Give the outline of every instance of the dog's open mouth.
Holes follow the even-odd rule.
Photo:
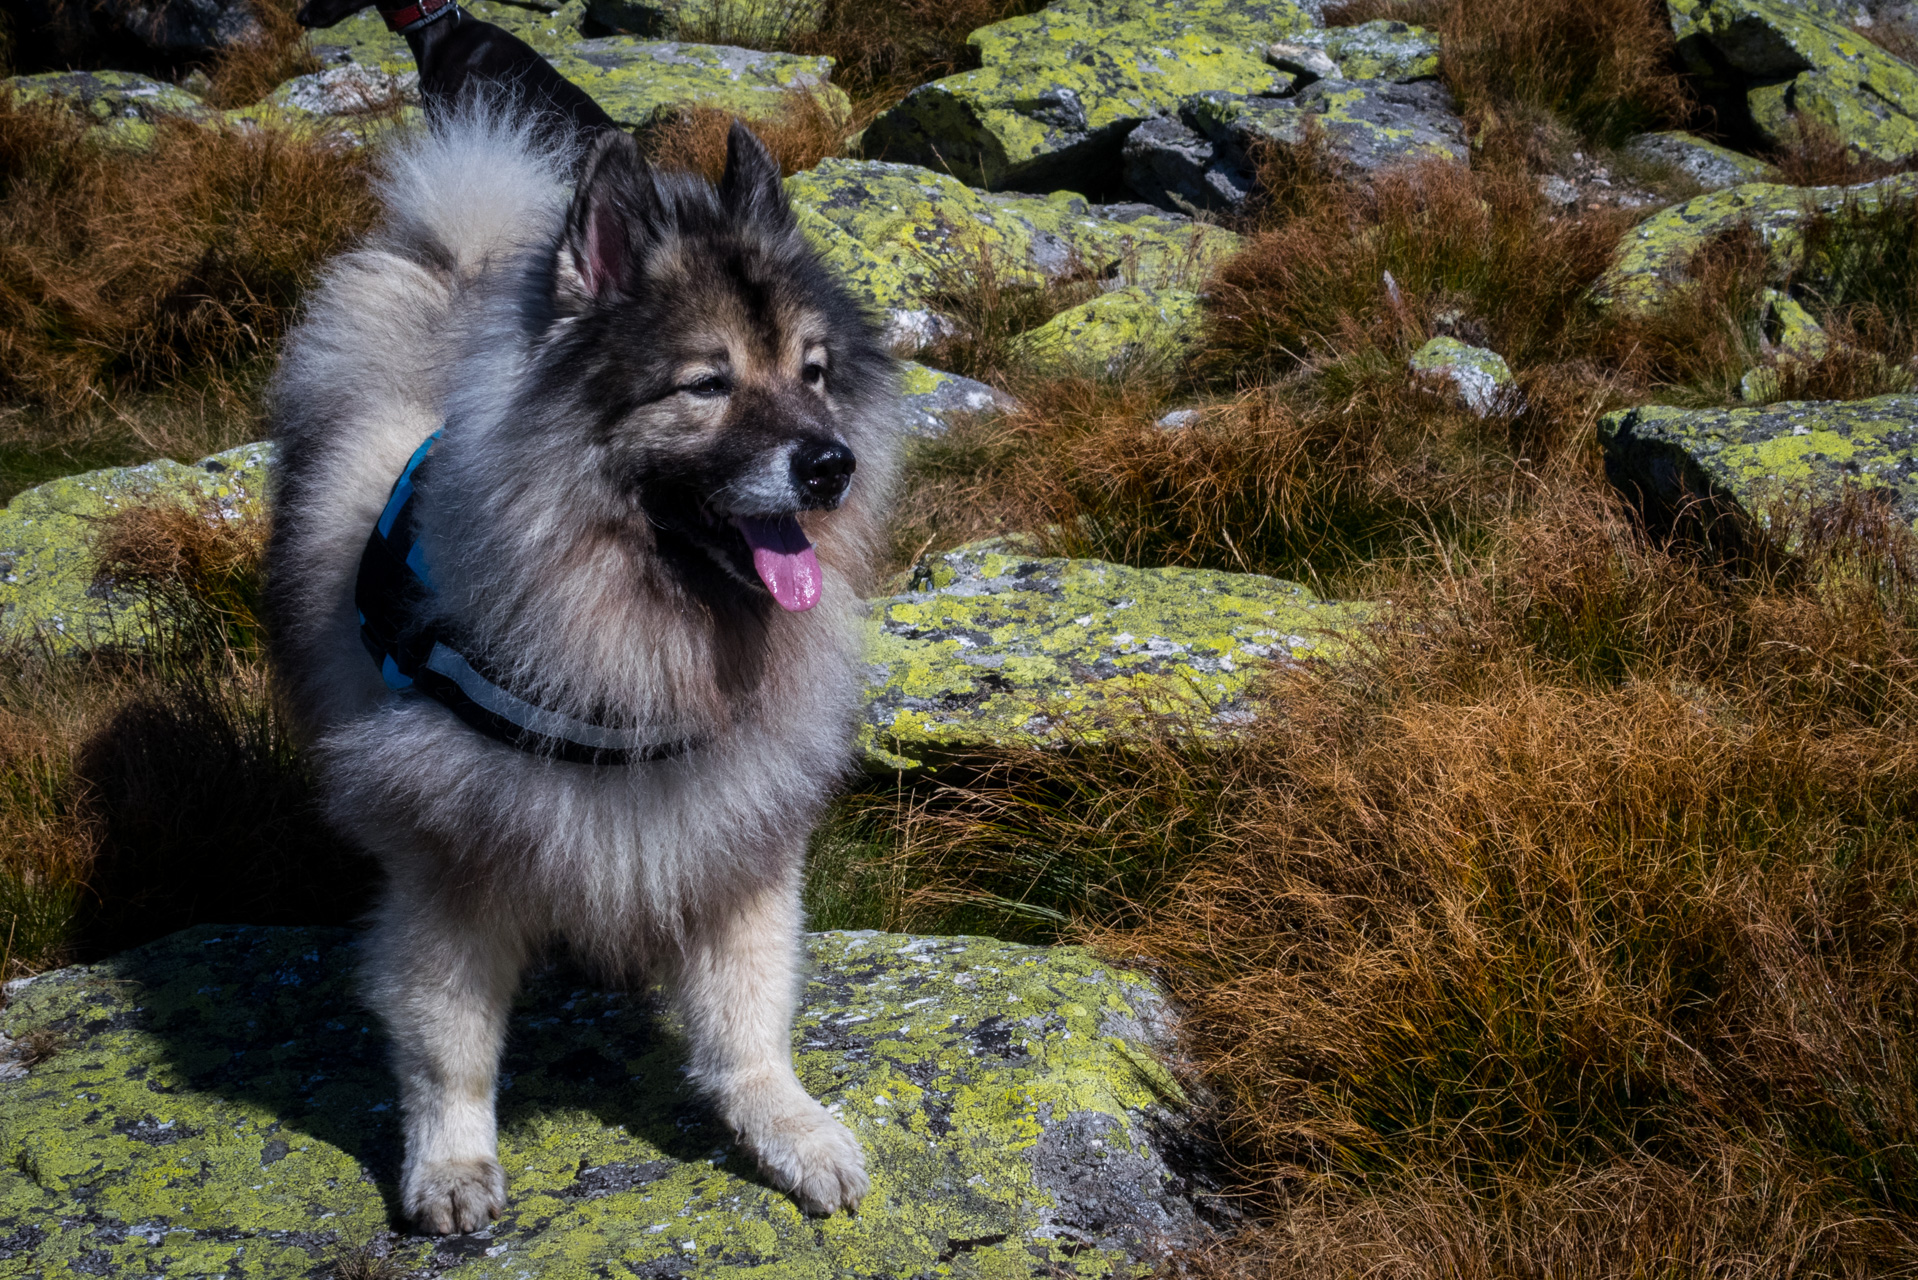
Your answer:
[[[814,550],[794,515],[768,517],[735,515],[730,520],[744,538],[750,551],[754,569],[769,592],[783,609],[794,612],[809,610],[818,603],[821,590],[821,571]]]

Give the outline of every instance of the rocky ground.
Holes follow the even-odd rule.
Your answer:
[[[35,0],[16,18],[0,194],[20,252],[0,259],[5,451],[33,479],[61,457],[111,464],[20,489],[0,514],[0,626],[14,683],[0,731],[11,982],[0,1021],[0,1275],[849,1275],[1886,1273],[1918,1258],[1912,944],[1918,385],[1918,12],[1891,0],[1697,0],[1499,9],[1470,1],[1066,0],[992,10],[923,83],[854,70],[860,6],[474,0],[464,8],[519,35],[665,158],[701,165],[701,121],[746,116],[774,143],[804,233],[868,306],[900,357],[910,464],[889,583],[871,608],[865,770],[818,846],[808,902],[823,925],[796,1049],[809,1086],[854,1119],[875,1163],[875,1198],[857,1219],[810,1224],[744,1170],[677,1084],[671,1020],[556,968],[518,1006],[504,1133],[515,1208],[491,1234],[435,1245],[394,1231],[391,1099],[345,982],[360,869],[322,909],[227,850],[271,838],[354,865],[303,822],[306,781],[264,698],[254,592],[270,450],[241,425],[219,453],[155,460],[137,423],[102,452],[59,433],[271,359],[271,324],[213,357],[105,359],[24,249],[40,129],[130,172],[191,142],[292,148],[348,177],[421,116],[412,58],[370,11],[300,38],[278,11],[216,1],[75,6]],[[159,510],[192,515],[160,569],[126,549]],[[204,821],[187,779],[216,737],[226,765]],[[225,287],[210,268],[168,292],[159,311]]]

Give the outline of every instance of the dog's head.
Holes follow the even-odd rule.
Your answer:
[[[720,564],[746,590],[767,592],[785,610],[807,610],[819,599],[820,570],[798,515],[837,509],[857,481],[858,459],[841,419],[846,407],[868,402],[886,378],[886,362],[866,322],[805,246],[785,197],[777,164],[747,128],[735,122],[719,188],[689,174],[655,171],[623,132],[602,135],[585,163],[550,275],[551,369],[567,368],[597,418],[593,434],[607,477],[661,534],[694,546]]]

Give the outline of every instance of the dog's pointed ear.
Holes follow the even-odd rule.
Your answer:
[[[726,165],[719,186],[722,205],[739,221],[778,231],[791,230],[796,225],[783,188],[779,166],[763,144],[745,124],[735,119],[729,131]]]
[[[660,204],[651,169],[631,135],[617,129],[602,131],[580,170],[581,176],[567,217],[557,265],[558,291],[580,305],[607,304],[632,295]]]

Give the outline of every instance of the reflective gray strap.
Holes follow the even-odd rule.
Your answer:
[[[638,752],[671,750],[690,742],[685,738],[660,741],[636,731],[624,731],[597,725],[531,704],[492,683],[474,669],[463,656],[437,641],[424,666],[454,681],[473,703],[529,732],[578,744],[596,750]]]

